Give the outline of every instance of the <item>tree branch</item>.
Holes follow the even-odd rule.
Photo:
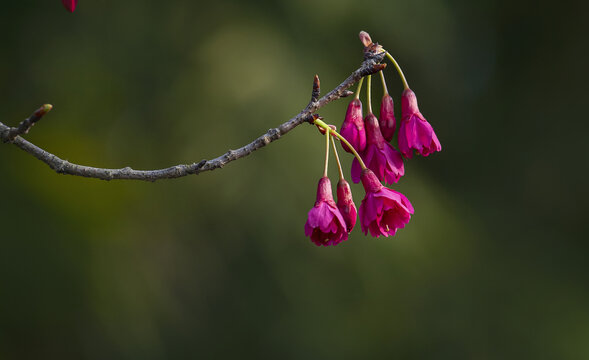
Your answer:
[[[230,150],[216,158],[186,165],[182,164],[163,169],[149,170],[135,170],[129,167],[114,169],[99,168],[74,164],[60,158],[42,149],[22,138],[21,135],[26,134],[35,123],[51,109],[51,105],[45,105],[16,127],[9,127],[0,122],[0,139],[4,142],[13,144],[45,163],[57,173],[106,180],[133,180],[154,181],[162,179],[171,179],[213,170],[224,167],[227,163],[244,157],[276,140],[304,122],[312,122],[316,111],[333,101],[354,94],[348,89],[363,77],[376,73],[384,68],[387,64],[380,64],[385,54],[365,51],[365,58],[361,66],[352,73],[349,77],[323,97],[319,98],[320,92],[319,77],[315,75],[311,99],[308,104],[300,113],[276,128],[269,129],[267,132],[248,144],[235,150]]]

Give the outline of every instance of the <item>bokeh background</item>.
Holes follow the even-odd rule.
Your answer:
[[[3,1],[0,13],[0,121],[13,126],[45,102],[56,106],[25,138],[70,161],[93,166],[150,169],[209,159],[242,145],[301,111],[308,101],[313,74],[319,74],[324,92],[334,87],[359,65],[362,55],[357,33],[366,30],[397,57],[443,145],[443,152],[406,162],[406,174],[395,188],[407,195],[417,210],[410,223],[393,238],[369,238],[356,228],[347,242],[333,248],[318,248],[304,236],[303,227],[323,167],[323,137],[306,124],[265,148],[214,173],[154,183],[103,181],[57,175],[42,163],[12,145],[0,145],[0,359],[185,359],[189,358],[306,359],[589,359],[589,270],[587,262],[587,185],[588,9],[585,1],[482,1],[436,0],[397,1],[307,0],[295,1],[81,0],[74,15],[65,11],[58,0]],[[328,121],[340,126],[347,105],[344,99],[320,111]],[[402,87],[391,66],[386,73],[390,90],[398,102]],[[363,197],[361,186],[353,186],[356,201]],[[380,85],[376,81],[373,93],[380,98]]]

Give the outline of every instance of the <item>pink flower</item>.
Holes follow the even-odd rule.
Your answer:
[[[353,201],[351,190],[348,182],[341,178],[337,185],[337,206],[346,224],[348,233],[351,232],[355,225],[357,220],[357,210],[355,205]]]
[[[74,12],[75,9],[77,5],[78,0],[62,0],[62,2],[64,6],[68,11],[73,12]]]
[[[380,114],[379,123],[381,132],[384,138],[387,142],[391,141],[393,137],[396,125],[396,122],[394,114],[394,107],[393,98],[389,94],[385,94],[382,99],[380,110]]]
[[[402,120],[400,126],[398,140],[399,149],[405,157],[410,158],[413,156],[413,150],[415,150],[424,157],[436,151],[441,151],[441,145],[431,125],[426,120],[420,112],[415,94],[411,89],[407,89],[403,92],[402,99]]]
[[[366,146],[366,135],[362,118],[362,102],[358,99],[354,99],[348,106],[345,118],[340,130],[340,134],[359,152],[364,150]],[[342,142],[343,149],[348,152],[353,152]]]
[[[383,186],[372,171],[368,169],[363,171],[361,176],[366,195],[361,204],[359,210],[361,226],[362,231],[366,234],[370,231],[371,236],[376,237],[383,235],[387,237],[396,233],[397,229],[402,228],[409,222],[411,216],[414,212],[414,209],[409,201],[403,194]]]
[[[348,236],[346,229],[346,223],[337,207],[333,199],[330,178],[324,177],[319,180],[316,201],[314,207],[309,211],[307,221],[305,225],[305,235],[309,237],[317,246],[324,245],[322,246],[336,245],[343,241],[347,240]]]
[[[374,172],[379,179],[389,184],[396,183],[404,173],[404,166],[401,154],[392,147],[382,136],[377,118],[371,113],[366,116],[365,122],[367,141],[367,145],[365,151],[360,154],[366,166]],[[360,181],[362,170],[358,160],[355,158],[352,164],[351,172],[351,176],[354,183],[358,183]]]

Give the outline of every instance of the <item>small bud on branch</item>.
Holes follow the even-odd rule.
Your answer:
[[[362,30],[359,34],[360,41],[363,43],[364,47],[369,47],[373,43],[371,38],[369,34],[367,32],[363,31]]]
[[[22,121],[19,126],[14,128],[10,128],[5,136],[3,136],[3,142],[11,142],[18,136],[29,133],[29,131],[35,124],[37,122],[50,111],[54,107],[50,104],[45,104],[38,109],[28,118]]]

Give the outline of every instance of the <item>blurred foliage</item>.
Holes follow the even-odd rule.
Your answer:
[[[3,1],[0,16],[0,88],[1,122],[14,125],[44,102],[56,106],[27,136],[30,141],[72,162],[107,167],[157,168],[214,157],[239,146],[295,115],[308,101],[313,74],[319,74],[324,92],[341,82],[362,60],[357,31],[366,30],[397,57],[443,145],[442,153],[406,162],[407,174],[396,187],[409,197],[417,210],[414,218],[393,238],[365,238],[356,228],[347,242],[335,248],[317,248],[304,236],[303,227],[321,173],[323,140],[312,127],[304,125],[268,147],[216,171],[192,177],[155,183],[109,182],[58,175],[14,146],[0,145],[0,224],[0,359],[151,359],[218,358],[347,359],[370,358],[435,359],[578,359],[589,358],[589,271],[586,260],[587,172],[587,35],[586,4],[580,1],[530,2],[442,0],[390,1],[311,0],[291,1],[81,1],[74,15],[66,12],[58,1]],[[341,124],[347,101],[328,105],[321,113],[330,123]],[[390,89],[399,104],[400,84],[392,70],[386,72]],[[355,199],[359,202],[364,192],[354,184]]]

